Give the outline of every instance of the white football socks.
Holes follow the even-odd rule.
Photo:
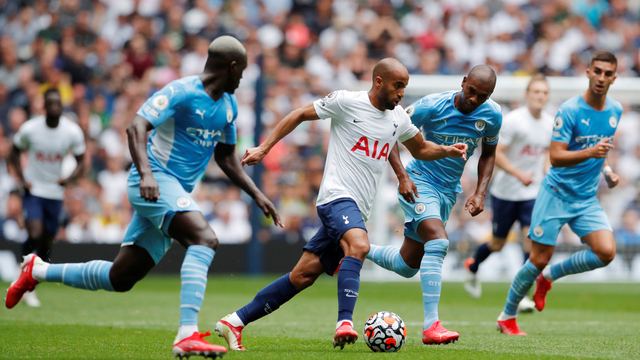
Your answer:
[[[47,270],[50,264],[38,259],[34,262],[32,273],[33,278],[34,278],[39,281],[46,281],[46,276]]]
[[[503,310],[497,320],[499,321],[503,321],[516,318],[516,315],[508,315]]]
[[[244,327],[245,325],[239,317],[236,312],[235,312],[231,314],[226,321],[230,324],[235,327]]]
[[[193,335],[194,333],[199,331],[197,325],[182,325],[181,327],[180,325],[174,344],[179,342],[186,338],[187,338]]]
[[[336,326],[336,330],[345,322],[349,323],[353,329],[353,322],[348,320],[340,320],[342,321],[338,321]]]

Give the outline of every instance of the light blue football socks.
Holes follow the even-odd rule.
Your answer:
[[[215,255],[215,251],[208,247],[200,245],[193,245],[188,247],[181,269],[180,318],[180,325],[197,325],[198,321],[197,318],[203,301],[207,283],[207,275],[209,267]]]
[[[93,291],[101,289],[109,291],[114,291],[109,278],[109,273],[113,263],[108,261],[96,260],[83,263],[53,264],[47,264],[45,279],[46,282],[61,282],[66,285],[81,289],[93,290]]]
[[[548,268],[543,271],[543,275],[548,281],[553,281],[565,276],[585,272],[606,266],[591,249],[587,249],[573,254],[573,255],[563,261]]]
[[[442,267],[445,257],[448,252],[449,242],[447,239],[435,239],[427,242],[424,246],[425,251],[420,268],[420,275],[422,288],[424,315],[424,329],[428,329],[434,322],[438,320],[438,305],[440,298],[442,282]]]
[[[369,252],[366,258],[374,262],[378,265],[386,269],[394,272],[406,278],[410,278],[418,273],[419,269],[413,269],[408,266],[403,259],[400,253],[400,248],[396,246],[380,246],[372,244],[371,243]]]
[[[516,317],[518,305],[532,286],[535,280],[541,272],[532,264],[530,260],[527,260],[514,279],[510,287],[504,310],[505,315]]]

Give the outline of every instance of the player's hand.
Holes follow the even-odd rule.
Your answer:
[[[414,193],[416,198],[419,198],[417,187],[410,177],[406,175],[398,178],[399,182],[399,187],[398,192],[407,202],[411,203],[415,203]]]
[[[485,195],[475,194],[473,196],[468,199],[465,205],[465,211],[469,211],[469,212],[473,218],[482,212],[483,212],[484,208],[484,201]]]
[[[147,177],[142,177],[139,185],[141,197],[146,201],[152,202],[156,202],[159,198],[160,194],[159,190],[159,186],[155,179],[151,176],[145,176]]]
[[[241,166],[248,165],[255,165],[259,163],[266,155],[268,152],[263,150],[260,146],[252,148],[247,149],[247,150],[243,157],[241,161]]]
[[[604,138],[591,148],[590,147],[591,153],[591,158],[605,158],[607,155],[609,150],[613,149],[614,145],[610,144],[611,138]]]
[[[604,176],[609,188],[612,188],[618,185],[620,179],[618,175],[613,172],[609,171],[604,174]]]
[[[457,157],[462,157],[465,162],[467,158],[468,145],[463,143],[457,143],[450,146],[446,146],[445,148],[447,152],[447,156],[450,157],[459,158]]]
[[[274,205],[264,194],[260,193],[256,198],[255,201],[257,205],[264,213],[267,218],[272,218],[275,225],[284,228],[284,225]]]
[[[520,172],[517,177],[518,179],[523,185],[528,186],[533,182],[533,173]]]
[[[23,181],[22,183],[22,187],[26,190],[30,190],[32,188],[32,184],[26,181]]]

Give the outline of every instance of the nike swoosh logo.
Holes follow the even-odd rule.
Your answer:
[[[363,120],[359,120],[355,119],[354,118],[353,123],[358,123],[363,122]]]
[[[354,298],[358,296],[356,295],[346,294],[347,297],[353,297]]]

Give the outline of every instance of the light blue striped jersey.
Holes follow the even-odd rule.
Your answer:
[[[611,98],[607,97],[604,111],[598,111],[594,109],[585,102],[581,95],[577,95],[568,100],[561,105],[556,116],[551,140],[568,144],[567,150],[576,151],[592,147],[603,139],[613,137],[619,122],[623,109],[620,103]],[[543,185],[562,198],[569,201],[577,199],[584,199],[597,195],[599,176],[605,160],[592,158],[574,166],[558,168],[551,167],[543,181]]]
[[[237,101],[234,95],[226,93],[217,101],[213,100],[205,91],[198,75],[193,75],[171,82],[150,97],[136,114],[148,120],[154,127],[148,142],[147,151],[152,171],[160,171],[174,176],[187,192],[191,192],[197,182],[203,175],[218,142],[226,144],[236,144],[236,133]],[[140,177],[134,164],[130,172],[129,183],[139,183]]]
[[[450,91],[442,93],[427,95],[414,103],[406,109],[414,124],[423,131],[424,138],[437,144],[451,145],[457,143],[465,143],[470,147],[466,156],[470,157],[479,145],[481,140],[485,143],[491,145],[497,144],[502,120],[501,108],[497,103],[490,99],[469,114],[464,114],[455,108],[454,101],[457,91]],[[414,159],[407,165],[406,169],[415,181],[424,181],[443,191],[462,193],[460,181],[466,162],[461,158],[454,158],[449,157],[434,161],[425,161]]]

